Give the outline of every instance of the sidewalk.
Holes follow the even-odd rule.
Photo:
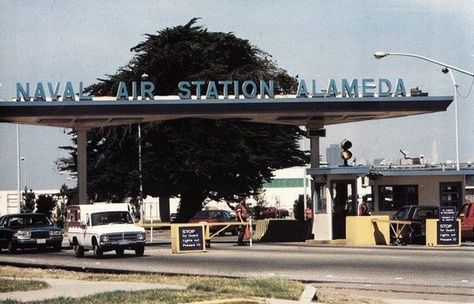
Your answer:
[[[121,282],[99,281],[91,281],[64,279],[34,278],[25,279],[23,278],[7,278],[5,279],[28,280],[34,280],[46,282],[50,285],[50,288],[46,289],[27,291],[19,291],[7,293],[0,293],[0,301],[10,299],[24,302],[29,301],[36,301],[60,297],[66,297],[79,298],[89,296],[94,294],[115,291],[134,291],[152,289],[184,290],[188,287],[182,285],[160,284],[156,284],[136,282]]]
[[[23,302],[32,301],[37,301],[61,297],[81,298],[100,293],[116,291],[133,291],[154,289],[171,290],[185,290],[187,287],[183,285],[163,284],[158,284],[135,282],[121,282],[99,281],[90,281],[66,279],[34,278],[21,278],[1,277],[5,279],[26,280],[42,281],[48,283],[51,288],[37,290],[12,292],[8,293],[0,293],[0,301],[9,299]],[[298,302],[294,301],[275,299],[264,299],[267,304],[299,303],[310,303],[316,292],[316,288],[307,285]],[[220,302],[225,302],[225,300],[220,300]]]

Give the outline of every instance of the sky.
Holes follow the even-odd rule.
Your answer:
[[[328,79],[385,78],[393,82],[402,77],[407,88],[418,87],[432,95],[446,96],[455,94],[449,75],[441,73],[441,67],[416,59],[391,56],[378,61],[372,56],[375,51],[386,51],[419,54],[470,71],[474,71],[474,5],[469,1],[450,0],[372,1],[215,1],[111,1],[0,0],[0,99],[7,100],[16,94],[15,82],[82,82],[86,85],[96,83],[96,79],[115,72],[132,58],[131,48],[145,39],[144,34],[187,23],[192,17],[201,17],[198,24],[207,27],[209,31],[233,32],[237,37],[243,38],[272,55],[277,64],[289,73],[307,81],[314,79],[319,83],[327,83]],[[327,126],[327,137],[321,139],[321,154],[330,145],[349,138],[353,144],[352,152],[358,161],[371,162],[374,158],[401,159],[400,148],[414,156],[423,155],[431,162],[455,161],[454,105],[445,112],[401,118]],[[62,183],[74,184],[66,174],[59,174],[54,162],[67,154],[57,147],[71,144],[67,131],[60,128],[27,126],[20,126],[21,184],[33,189],[58,189]],[[0,123],[0,190],[13,190],[17,188],[16,125]],[[474,115],[474,92],[465,99],[458,99],[460,151],[460,162],[474,161],[474,143],[470,118]],[[454,73],[461,95],[467,95],[473,78],[459,73]]]

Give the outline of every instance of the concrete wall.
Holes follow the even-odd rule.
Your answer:
[[[346,245],[390,245],[390,236],[389,217],[382,215],[380,216],[346,216]]]
[[[18,195],[16,191],[0,191],[0,216],[7,214],[16,213],[18,210]]]
[[[290,214],[292,214],[294,201],[298,199],[299,195],[303,195],[305,192],[305,188],[303,183],[306,171],[306,167],[293,167],[285,169],[277,170],[274,173],[274,179],[277,183],[278,180],[291,179],[297,179],[301,181],[301,186],[295,187],[272,187],[269,185],[264,185],[264,191],[263,195],[264,199],[268,202],[268,206],[286,209],[290,211]],[[306,187],[306,194],[310,197],[310,178],[311,177],[307,176]]]
[[[16,213],[18,212],[18,195],[16,190],[14,191],[0,191],[0,216],[2,215]],[[36,196],[37,199],[39,195],[53,195],[57,194],[60,190],[33,190]],[[58,201],[58,205],[60,203],[59,199]],[[22,190],[23,194],[24,190]]]

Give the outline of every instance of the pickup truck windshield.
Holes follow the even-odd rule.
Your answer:
[[[394,219],[399,220],[407,220],[409,216],[409,214],[410,208],[406,207],[402,207],[393,217]]]
[[[115,224],[133,224],[133,221],[131,217],[129,212],[125,211],[112,211],[108,212],[103,212],[95,213],[91,214],[92,226],[104,225]]]

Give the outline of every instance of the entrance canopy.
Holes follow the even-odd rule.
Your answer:
[[[293,125],[320,126],[369,120],[399,117],[445,111],[453,100],[452,96],[393,97],[313,98],[278,97],[270,99],[189,99],[181,100],[174,96],[164,97],[160,96],[152,100],[116,100],[112,97],[105,97],[95,98],[90,101],[30,101],[26,102],[6,101],[0,101],[0,122],[72,128],[91,128],[143,122],[160,121],[184,118],[228,119]]]
[[[111,97],[94,98],[93,100],[71,101],[0,101],[0,122],[59,127],[77,129],[78,145],[78,190],[80,203],[87,203],[87,130],[91,128],[146,122],[161,121],[184,118],[226,119],[256,122],[273,123],[312,127],[322,127],[327,125],[406,116],[445,111],[453,100],[453,96],[435,97],[422,96],[412,97],[349,97],[299,98],[285,96],[273,98],[204,99],[180,99],[176,97],[159,97],[152,100],[118,100]],[[319,137],[312,137],[311,154],[317,164],[319,157]]]

